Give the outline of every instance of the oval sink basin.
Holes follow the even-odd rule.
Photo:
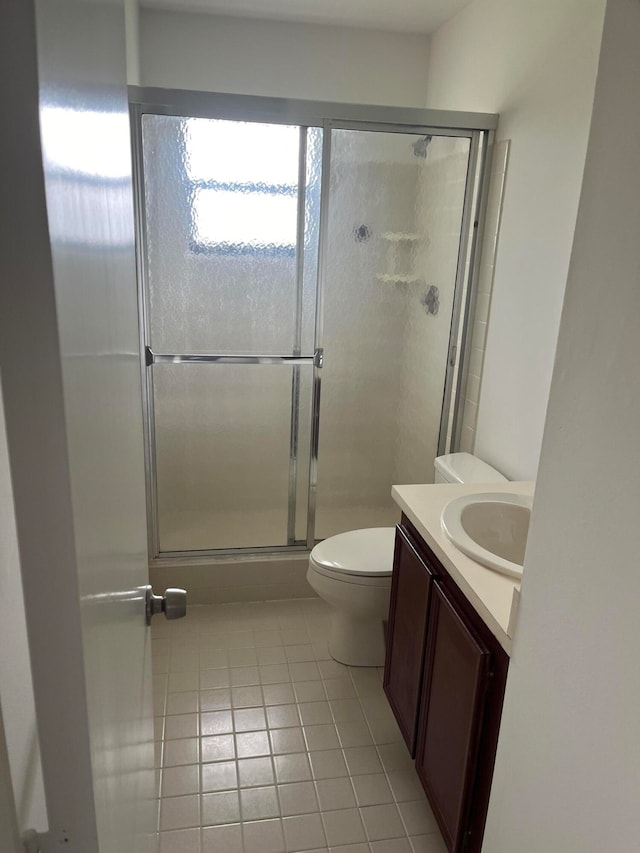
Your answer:
[[[483,565],[517,579],[521,579],[532,504],[532,497],[506,493],[484,493],[464,496],[452,500],[444,507],[441,517],[442,528],[447,536],[459,550]]]

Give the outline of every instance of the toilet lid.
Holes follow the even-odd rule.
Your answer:
[[[313,549],[310,556],[311,562],[324,569],[341,574],[375,577],[390,576],[392,571],[395,529],[391,528],[370,528],[351,531],[330,537],[317,544]]]

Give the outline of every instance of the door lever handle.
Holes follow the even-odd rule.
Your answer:
[[[177,619],[185,616],[187,607],[187,594],[186,590],[178,588],[170,588],[166,589],[164,595],[155,595],[150,584],[146,589],[146,621],[147,625],[151,625],[151,620],[154,615],[160,613],[164,613],[167,619]]]

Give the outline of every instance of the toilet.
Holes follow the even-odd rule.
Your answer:
[[[383,666],[385,656],[385,641],[383,623],[388,617],[394,547],[395,527],[377,527],[350,531],[330,537],[317,544],[310,553],[307,581],[318,596],[327,602],[332,609],[329,637],[329,652],[336,661],[353,666]],[[461,452],[444,455],[435,459],[435,483],[505,482],[507,478],[472,454]]]
[[[507,478],[491,466],[472,454],[465,452],[457,452],[437,457],[434,462],[435,474],[435,483],[482,483],[507,482]]]

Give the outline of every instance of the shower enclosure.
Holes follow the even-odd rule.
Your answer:
[[[356,527],[392,524],[396,516],[389,489],[394,482],[429,482],[435,453],[456,447],[456,391],[465,377],[456,354],[465,350],[465,322],[473,296],[471,280],[492,117],[134,89],[132,111],[137,198],[141,336],[143,346],[150,548],[153,557],[170,558],[307,550],[319,539]]]

